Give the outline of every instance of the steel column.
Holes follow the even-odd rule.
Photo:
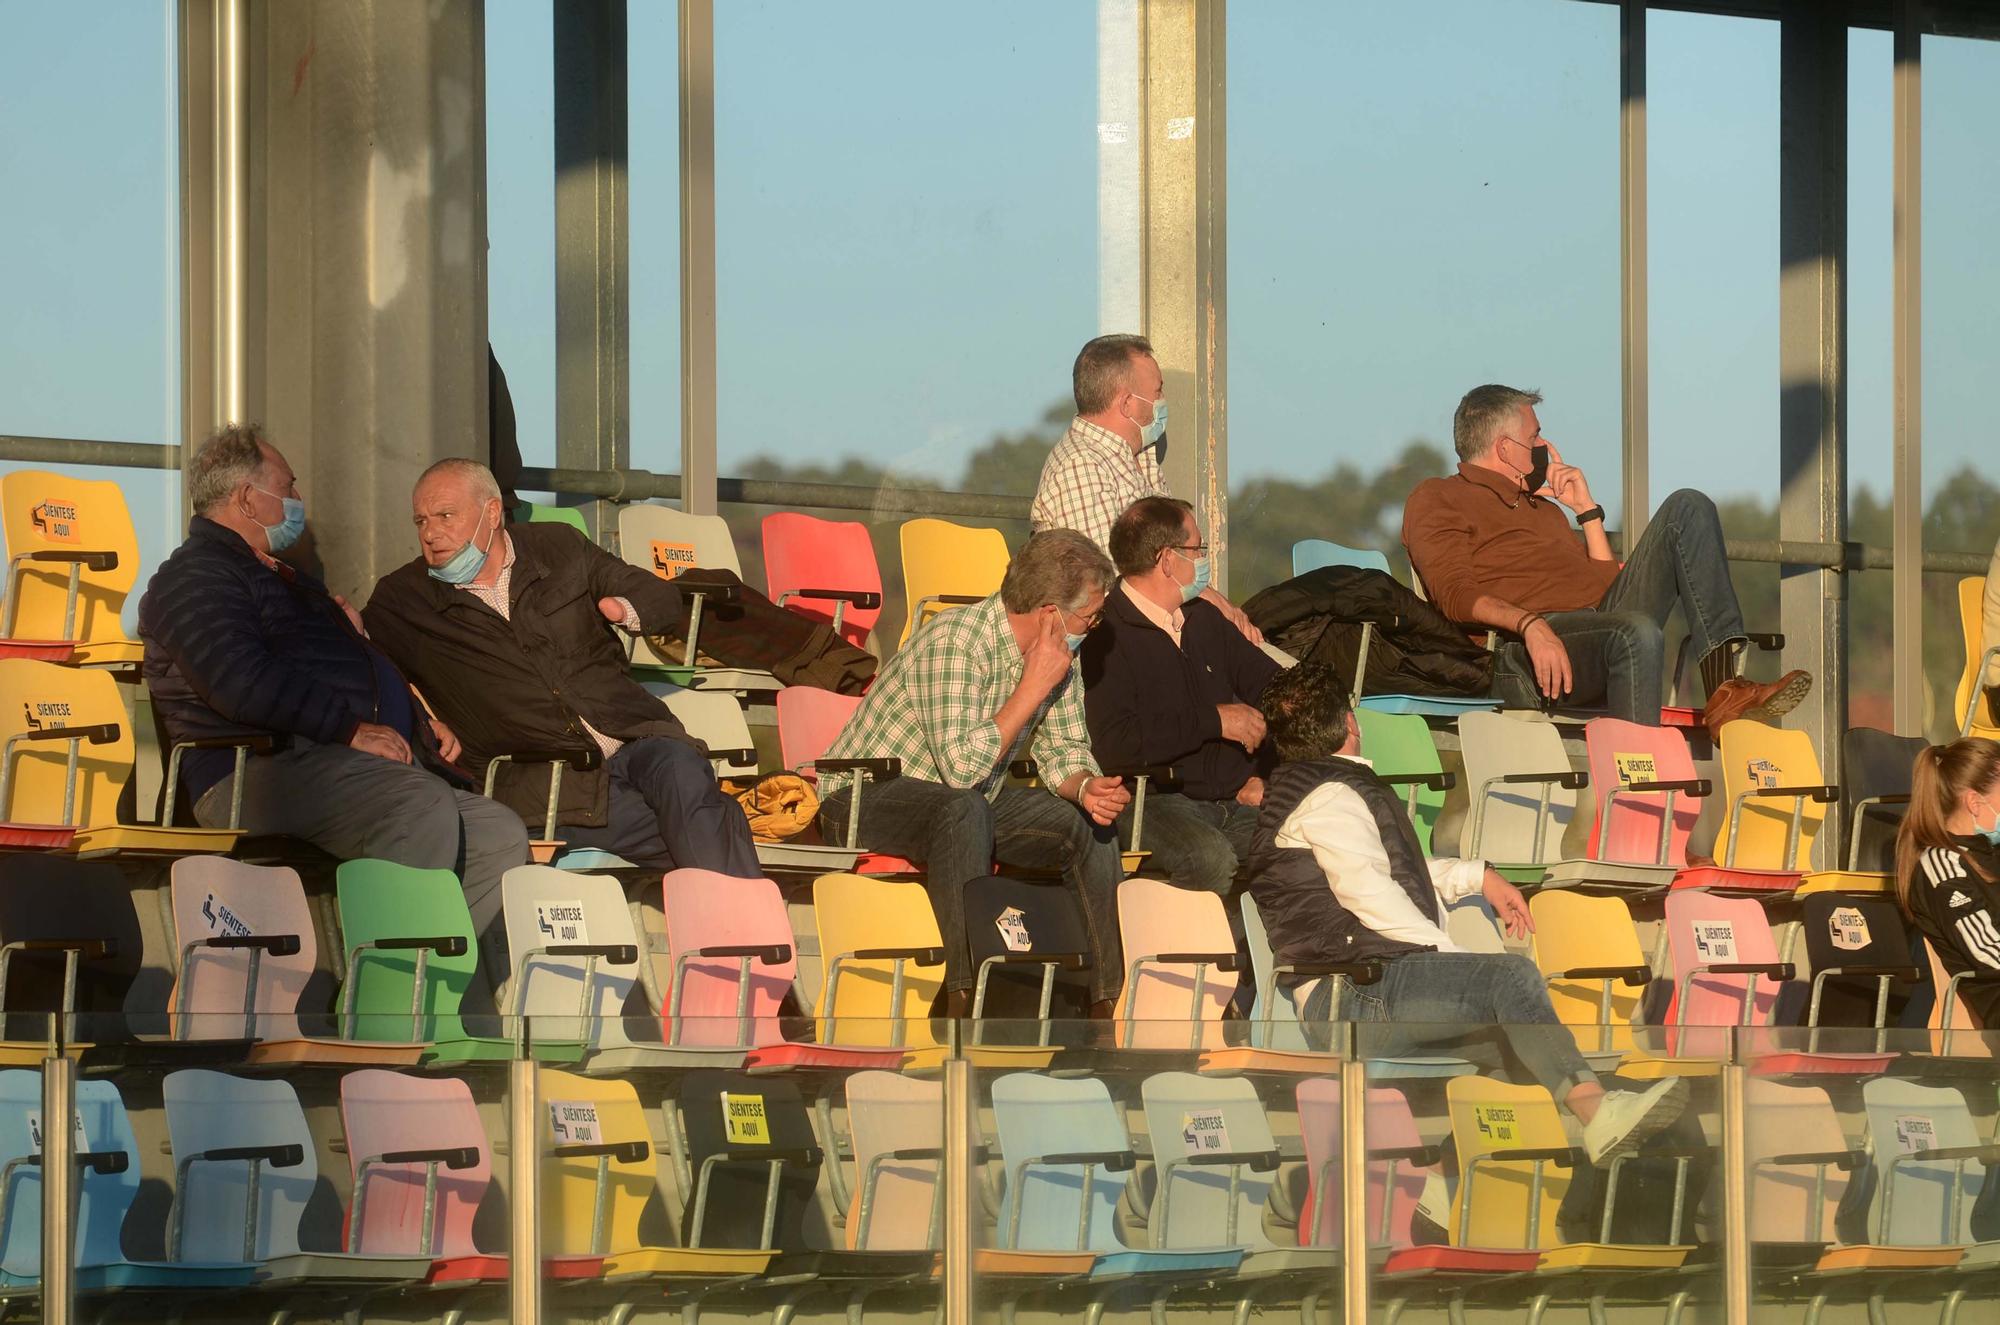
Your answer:
[[[1921,164],[1921,37],[1924,0],[1897,0],[1894,12],[1893,132],[1894,252],[1893,310],[1893,531],[1892,608],[1894,725],[1900,735],[1921,735],[1925,730],[1922,569],[1923,545],[1922,424],[1921,245],[1922,213]]]
[[[943,1227],[943,1319],[946,1325],[970,1325],[974,1308],[973,1260],[975,1244],[972,1212],[976,1199],[973,1153],[978,1135],[975,1119],[970,1061],[955,1056],[945,1063],[944,1092],[944,1148],[943,1175],[945,1204]]]
[[[1373,1268],[1369,1255],[1368,1178],[1366,1119],[1367,1082],[1359,1022],[1341,1023],[1346,1033],[1345,1051],[1339,1065],[1341,1104],[1340,1152],[1343,1207],[1342,1230],[1342,1260],[1343,1320],[1356,1323],[1369,1321],[1370,1278]]]
[[[1622,390],[1623,473],[1621,523],[1625,549],[1635,546],[1650,517],[1649,398],[1646,112],[1646,0],[1621,0],[1620,21],[1621,382]]]
[[[531,1058],[520,1058],[508,1063],[509,1178],[508,1201],[510,1216],[509,1325],[540,1325],[542,1318],[541,1210],[539,1205],[540,1135],[539,1065]]]
[[[1749,1168],[1747,1137],[1747,1068],[1740,1059],[1740,1040],[1720,1072],[1721,1118],[1721,1163],[1723,1183],[1722,1256],[1724,1320],[1730,1325],[1750,1325],[1751,1247],[1748,1204]]]
[[[555,186],[556,444],[558,468],[621,469],[630,464],[628,95],[626,0],[558,0],[553,9]],[[597,501],[584,509],[585,518],[600,541],[611,519],[608,506]]]
[[[40,1318],[44,1325],[68,1325],[73,1319],[76,1183],[73,1119],[75,1115],[75,1059],[55,1051],[42,1062],[41,1214]]]
[[[1847,36],[1844,6],[1828,6],[1817,0],[1783,0],[1781,23],[1780,523],[1780,540],[1839,543],[1846,541],[1847,356],[1845,271],[1847,243]],[[1813,672],[1815,687],[1794,718],[1820,752],[1830,782],[1840,782],[1840,735],[1846,724],[1847,581],[1838,570],[1787,566],[1781,574],[1781,624],[1787,640],[1783,663]],[[1839,842],[1838,814],[1829,814],[1834,831],[1821,840]]]
[[[713,0],[679,0],[681,367],[681,505],[688,513],[714,514],[717,441],[716,254],[714,114],[714,39]]]

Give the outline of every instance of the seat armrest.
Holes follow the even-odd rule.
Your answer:
[[[1456,774],[1448,771],[1429,773],[1418,772],[1378,775],[1379,780],[1388,786],[1399,786],[1420,785],[1435,791],[1448,791],[1456,786]]]
[[[1252,1171],[1262,1173],[1276,1171],[1282,1157],[1276,1149],[1241,1152],[1205,1152],[1188,1154],[1181,1162],[1192,1166],[1220,1167],[1248,1166]]]
[[[905,960],[921,966],[936,966],[945,963],[945,950],[940,946],[861,949],[848,954],[855,961],[884,961]]]
[[[751,957],[763,965],[778,965],[790,959],[793,951],[791,945],[775,944],[771,945],[731,945],[700,948],[687,955],[703,959]]]
[[[867,610],[878,608],[882,603],[882,594],[872,591],[816,588],[800,588],[785,591],[781,596],[781,606],[784,599],[799,598],[815,600],[844,602],[857,608]]]
[[[1738,974],[1762,976],[1776,980],[1789,980],[1795,978],[1795,964],[1788,962],[1767,963],[1733,963],[1698,965],[1691,969],[1689,975],[1734,975]]]
[[[1745,794],[1757,798],[1789,798],[1804,797],[1816,803],[1829,803],[1839,800],[1839,789],[1837,785],[1750,788]]]
[[[375,1162],[383,1164],[439,1163],[449,1170],[458,1171],[474,1167],[478,1164],[478,1150],[473,1147],[448,1147],[444,1148],[417,1149],[387,1152],[377,1157]]]
[[[1572,790],[1584,788],[1588,783],[1588,773],[1582,769],[1560,771],[1511,773],[1502,775],[1495,780],[1507,784],[1537,784],[1548,783]]]
[[[1574,968],[1551,974],[1548,979],[1585,980],[1621,980],[1628,986],[1642,986],[1650,982],[1654,977],[1650,967],[1640,965],[1627,967],[1614,966]]]
[[[1712,781],[1706,777],[1681,780],[1628,782],[1621,785],[1617,790],[1633,792],[1661,792],[1672,791],[1687,794],[1694,797],[1704,797],[1712,793]]]
[[[638,962],[638,947],[632,944],[561,944],[547,946],[536,950],[540,955],[566,957],[599,957],[613,965],[632,965]]]
[[[220,935],[199,941],[198,946],[209,949],[227,950],[257,949],[271,956],[292,956],[301,952],[301,940],[297,934],[269,935],[252,935]]]
[[[95,572],[106,572],[116,568],[119,560],[116,552],[108,550],[71,550],[41,549],[20,554],[15,560],[49,564],[76,564]]]
[[[1853,1171],[1864,1167],[1868,1161],[1866,1151],[1859,1149],[1816,1152],[1798,1152],[1766,1156],[1755,1161],[1755,1165],[1786,1166],[1806,1166],[1833,1165],[1845,1171]]]
[[[424,949],[436,952],[441,957],[462,957],[468,950],[468,941],[463,935],[422,937],[412,936],[376,939],[370,946],[377,951],[401,951]]]
[[[1233,972],[1239,970],[1239,956],[1233,952],[1177,952],[1156,954],[1141,959],[1141,964],[1208,964],[1220,971]]]
[[[823,758],[807,762],[818,773],[865,772],[878,777],[891,777],[901,775],[901,759],[893,757],[882,758],[855,758],[833,759]]]
[[[1357,985],[1375,984],[1380,980],[1384,971],[1384,964],[1376,959],[1352,962],[1310,963],[1279,965],[1273,968],[1273,975],[1293,975],[1309,978],[1321,978],[1344,976]]]
[[[572,1143],[555,1145],[550,1152],[554,1158],[579,1158],[607,1156],[620,1163],[636,1163],[645,1160],[651,1153],[650,1144],[642,1139],[618,1142],[600,1143]]]
[[[1113,1172],[1129,1171],[1136,1166],[1136,1153],[1130,1150],[1116,1151],[1097,1151],[1061,1152],[1044,1155],[1026,1161],[1024,1166],[1086,1165],[1093,1164]]]

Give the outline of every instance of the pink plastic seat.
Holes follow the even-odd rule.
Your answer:
[[[1120,882],[1118,894],[1118,912],[1126,971],[1120,1010],[1122,1044],[1126,1047],[1199,1049],[1222,1047],[1221,1016],[1239,982],[1235,945],[1219,895],[1180,888],[1161,880],[1135,877]]]
[[[1670,797],[1665,791],[1620,790],[1634,785],[1691,783],[1697,776],[1685,737],[1674,728],[1649,726],[1613,718],[1596,718],[1584,726],[1591,784],[1597,790],[1598,806],[1589,849],[1591,859],[1636,864],[1660,864],[1678,868],[1686,866],[1687,844],[1703,799],[1684,788],[1672,794],[1672,821],[1668,826],[1664,857],[1661,853],[1661,830]]]
[[[795,512],[778,512],[765,516],[761,526],[768,596],[788,609],[831,626],[839,607],[838,633],[856,648],[863,648],[882,611],[882,579],[874,548],[866,526],[858,522],[834,522]],[[811,591],[831,591],[857,596],[860,601],[810,596]]]
[[[810,782],[817,779],[809,765],[828,749],[861,703],[860,697],[837,694],[817,687],[791,686],[780,691],[775,702],[781,758],[786,768],[797,771]],[[851,872],[870,875],[915,874],[921,872],[915,864],[899,856],[863,852]]]

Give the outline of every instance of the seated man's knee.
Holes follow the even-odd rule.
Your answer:
[[[1623,611],[1605,614],[1615,622],[1620,637],[1635,656],[1658,659],[1664,657],[1665,641],[1664,631],[1657,621],[1645,613]]]
[[[1234,850],[1221,832],[1206,832],[1186,845],[1177,859],[1166,863],[1169,880],[1178,887],[1224,893],[1228,892],[1238,867],[1238,861]]]
[[[1713,500],[1707,494],[1693,488],[1682,488],[1671,493],[1659,504],[1653,519],[1689,514],[1703,515],[1712,518],[1719,518]]]
[[[954,788],[940,798],[932,816],[938,835],[956,838],[975,836],[990,841],[994,832],[992,806],[980,792],[974,789]]]

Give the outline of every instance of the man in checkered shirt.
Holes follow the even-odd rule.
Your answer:
[[[1170,496],[1162,469],[1168,411],[1162,372],[1146,337],[1128,334],[1098,336],[1084,345],[1073,364],[1073,393],[1078,414],[1046,460],[1029,513],[1034,532],[1058,528],[1080,531],[1100,549],[1107,549],[1112,524],[1132,503],[1146,496]],[[1262,634],[1221,592],[1210,586],[1201,593],[1254,643],[1262,643]]]
[[[1120,778],[1102,776],[1091,754],[1074,651],[1098,621],[1115,572],[1109,560],[1090,540],[1072,530],[1058,529],[1033,536],[1009,564],[1000,592],[974,605],[947,610],[919,629],[883,670],[826,755],[826,759],[896,758],[901,775],[872,779],[864,788],[856,843],[922,864],[946,952],[946,1013],[967,1015],[976,978],[969,959],[962,892],[966,884],[990,873],[992,863],[1058,870],[1080,901],[1091,946],[1093,1015],[1108,1016],[1123,981],[1115,895],[1123,871],[1112,825],[1131,799]],[[853,773],[827,772],[821,776],[821,828],[829,841],[845,842]],[[1041,787],[1005,786],[1007,765],[1022,752],[1036,759]]]

